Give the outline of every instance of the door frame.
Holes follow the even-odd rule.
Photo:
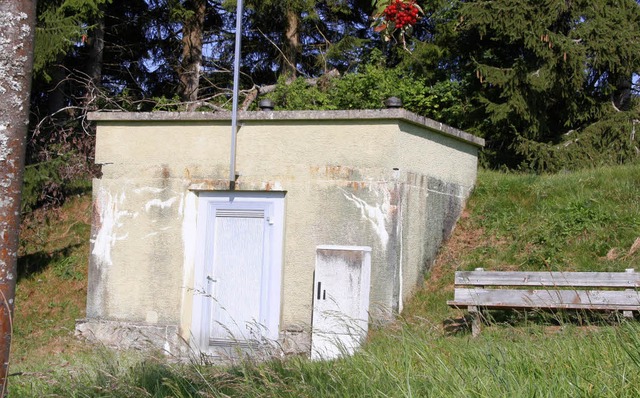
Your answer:
[[[213,264],[206,260],[212,256],[213,242],[207,242],[207,238],[212,234],[211,228],[215,226],[215,210],[219,208],[247,208],[254,204],[267,207],[269,211],[265,215],[270,226],[267,232],[271,262],[264,268],[267,272],[263,272],[262,281],[263,286],[267,285],[267,292],[262,294],[262,299],[267,303],[261,303],[261,314],[265,313],[265,333],[261,338],[274,341],[279,338],[279,333],[282,299],[283,254],[284,240],[285,191],[208,191],[199,193],[198,200],[196,251],[194,272],[192,317],[191,334],[192,346],[203,353],[209,353],[213,347],[210,343],[211,301],[211,286],[206,277],[211,274]],[[228,346],[243,343],[229,340]]]

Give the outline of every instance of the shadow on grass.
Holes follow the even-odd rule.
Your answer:
[[[610,311],[603,311],[603,312],[584,310],[537,310],[486,310],[482,312],[482,322],[483,326],[494,326],[525,327],[533,325],[554,327],[571,325],[580,327],[603,326],[608,326],[617,325],[626,320],[630,320],[634,318],[624,318],[622,312]],[[467,313],[462,317],[452,318],[448,318],[443,321],[443,328],[446,335],[454,335],[470,333],[473,317]]]
[[[50,252],[40,251],[18,257],[18,281],[38,274],[42,272],[52,265],[63,263],[70,258],[73,250],[81,246],[81,244],[75,244]]]
[[[456,335],[471,332],[471,326],[473,318],[470,314],[466,314],[462,317],[454,318],[448,318],[443,321],[443,328],[446,335]]]

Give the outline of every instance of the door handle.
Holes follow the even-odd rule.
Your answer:
[[[317,300],[326,300],[326,289],[324,290],[321,289],[321,282],[318,282],[317,285]]]

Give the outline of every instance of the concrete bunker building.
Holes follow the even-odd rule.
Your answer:
[[[270,340],[286,352],[306,353],[318,357],[335,355],[335,341],[350,350],[357,345],[369,322],[384,322],[400,311],[433,262],[441,242],[450,234],[476,181],[478,151],[484,140],[400,108],[379,110],[240,112],[236,159],[237,181],[229,182],[230,136],[230,113],[163,112],[151,113],[92,113],[89,117],[97,123],[96,163],[102,166],[102,177],[93,181],[93,215],[86,319],[77,321],[77,334],[119,347],[154,346],[178,356],[194,350],[215,356],[230,355],[233,351],[253,349]],[[332,312],[354,320],[358,332],[349,331],[348,321],[329,318]]]

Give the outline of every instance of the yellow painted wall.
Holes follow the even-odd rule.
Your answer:
[[[372,246],[371,317],[384,321],[415,290],[443,238],[443,229],[451,228],[475,183],[480,139],[401,110],[364,111],[243,113],[237,137],[236,190],[286,191],[286,202],[281,330],[308,328],[311,320],[313,272],[316,246],[326,244]],[[97,123],[96,163],[102,164],[102,178],[94,180],[94,219],[88,295],[87,318],[122,321],[153,325],[179,325],[182,337],[190,338],[191,312],[198,193],[204,190],[224,190],[229,188],[230,128],[228,117],[205,114],[156,114],[92,114]]]

